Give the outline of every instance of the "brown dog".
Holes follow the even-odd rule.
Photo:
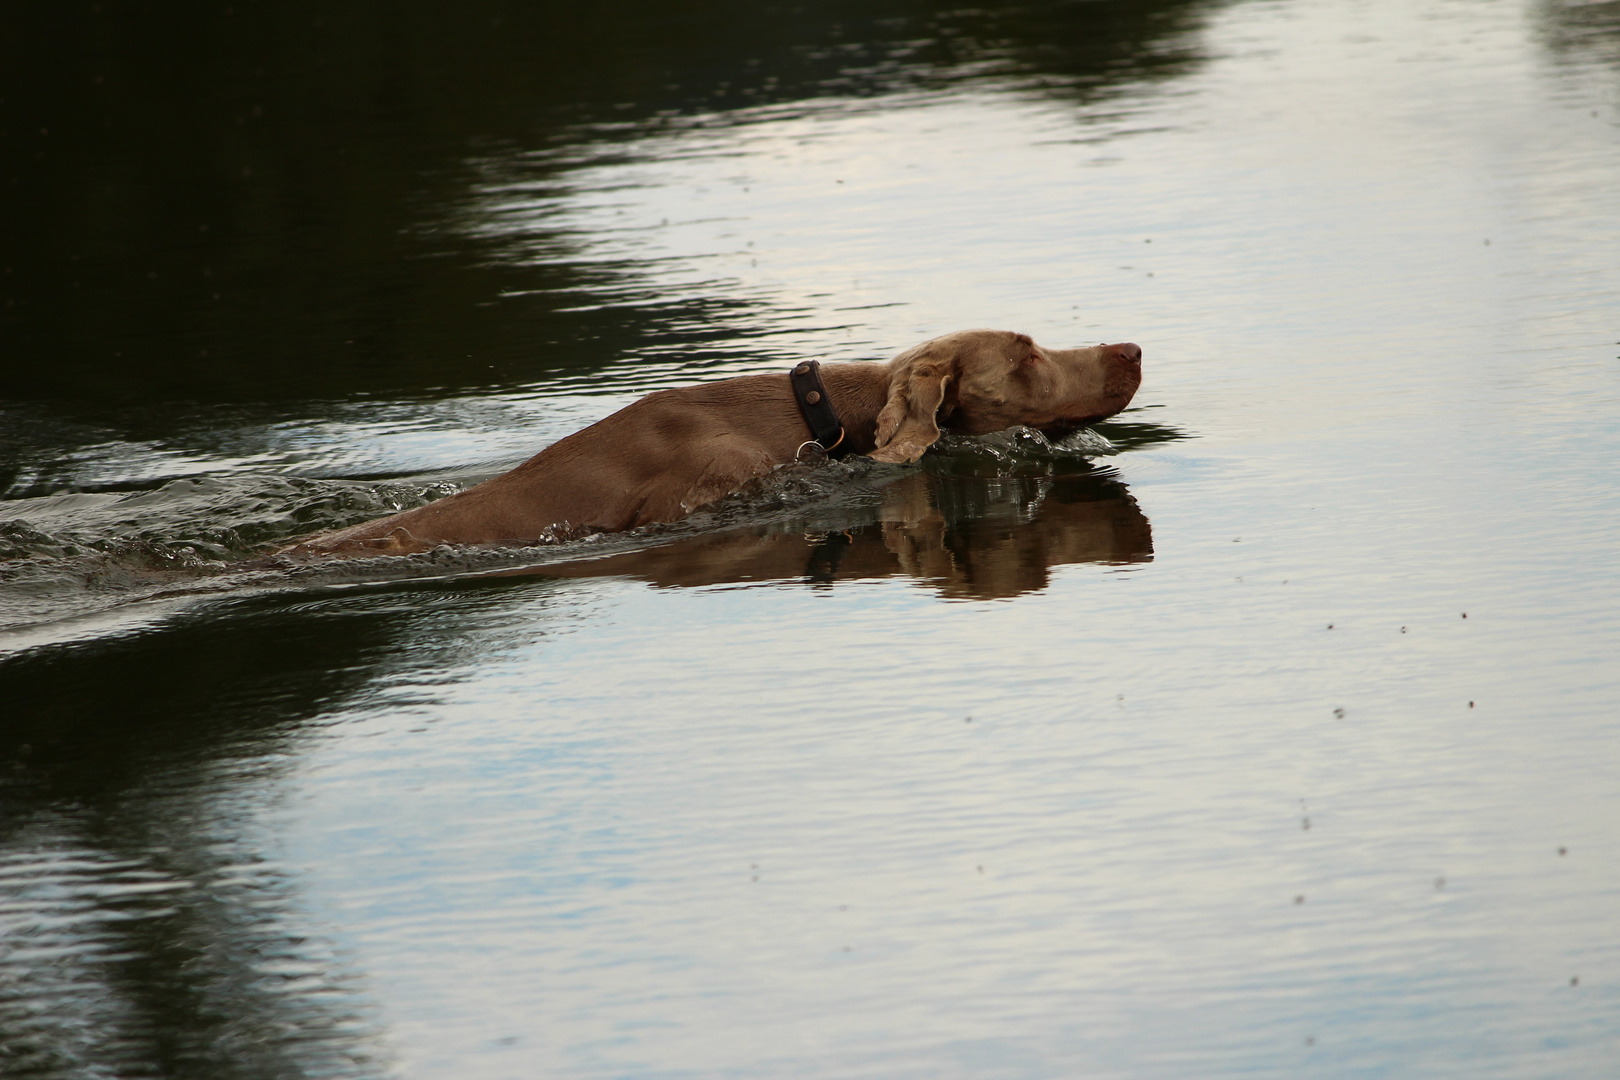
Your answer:
[[[406,554],[446,544],[526,544],[557,533],[612,531],[676,520],[795,459],[811,436],[786,373],[748,376],[657,392],[556,443],[510,471],[442,500],[395,515],[309,538],[286,549],[291,554]],[[946,335],[905,351],[888,363],[837,363],[820,369],[826,393],[842,424],[848,449],[884,462],[915,462],[944,430],[975,436],[1023,424],[1037,429],[1072,428],[1114,415],[1128,404],[1141,382],[1141,349],[1129,343],[1068,350],[1045,350],[1022,333],[973,329]]]

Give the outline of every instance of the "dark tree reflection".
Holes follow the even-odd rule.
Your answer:
[[[614,139],[643,119],[826,96],[863,96],[989,78],[1016,78],[1053,95],[1084,98],[1125,82],[1183,72],[1196,60],[1188,37],[1210,5],[1179,0],[1100,0],[939,10],[914,0],[783,5],[635,0],[579,5],[489,0],[451,6],[234,2],[154,4],[115,1],[96,5],[8,5],[0,18],[0,327],[0,393],[92,418],[111,416],[122,429],[162,431],[165,402],[316,402],[359,395],[405,396],[487,386],[493,366],[508,383],[527,383],[562,364],[588,371],[649,337],[686,334],[698,342],[711,313],[612,304],[593,311],[543,311],[518,322],[485,304],[504,289],[556,292],[577,284],[578,266],[505,266],[466,237],[449,244],[426,228],[473,180],[467,160],[494,147],[541,148],[572,141]]]
[[[381,1071],[376,1030],[359,981],[300,909],[296,878],[276,860],[260,819],[325,706],[363,694],[375,672],[361,674],[364,662],[388,650],[401,615],[366,607],[315,618],[282,600],[220,605],[177,620],[160,632],[29,653],[0,662],[0,679],[8,704],[0,734],[0,1066],[7,1076],[151,1075],[201,1077],[368,1075]]]

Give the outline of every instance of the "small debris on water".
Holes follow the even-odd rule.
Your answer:
[[[1304,817],[1302,820],[1302,831],[1309,831],[1311,825],[1309,817]]]
[[[1466,619],[1468,616],[1466,612],[1462,612],[1464,613],[1461,613],[1461,618]]]
[[[1309,1035],[1305,1037],[1305,1044],[1307,1047],[1314,1046],[1316,1040],[1314,1036],[1309,1036]]]
[[[1334,624],[1327,624],[1327,629],[1330,630],[1334,629]]]
[[[1333,711],[1333,713],[1336,718],[1343,719],[1346,714],[1346,710],[1341,707],[1336,707]]]
[[[1475,702],[1471,699],[1468,704],[1468,708],[1475,708]]]
[[[984,869],[982,865],[978,865],[977,868],[977,872],[982,875],[984,873]]]
[[[1571,977],[1570,982],[1570,986],[1577,986],[1579,983],[1579,976],[1577,975]]]
[[[1565,856],[1567,853],[1567,847],[1560,846],[1557,851],[1559,856]]]
[[[1298,894],[1294,899],[1294,903],[1297,905],[1302,905],[1305,901],[1305,896],[1302,894]]]
[[[1435,878],[1435,890],[1443,890],[1447,881],[1443,876]]]

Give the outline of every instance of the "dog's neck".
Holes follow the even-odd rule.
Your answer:
[[[887,402],[889,381],[889,367],[888,363],[860,362],[822,365],[821,375],[831,401],[843,425],[853,453],[867,454],[875,450],[877,416]]]

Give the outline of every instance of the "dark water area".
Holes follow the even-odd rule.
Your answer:
[[[647,353],[733,359],[761,334],[758,313],[724,298],[590,304],[621,285],[623,267],[572,258],[565,229],[536,239],[552,257],[516,267],[493,245],[446,234],[446,215],[477,179],[477,160],[506,152],[554,149],[528,182],[566,187],[570,159],[613,152],[627,137],[664,126],[724,122],[727,111],[841,95],[864,100],[1014,74],[1039,81],[1055,98],[1085,99],[1124,79],[1174,73],[1195,58],[1164,44],[1198,17],[1184,4],[1078,4],[938,13],[918,3],[810,5],[616,3],[586,6],[484,2],[445,10],[326,4],[84,5],[22,9],[7,16],[8,211],[4,234],[8,358],[1,387],[9,400],[37,401],[120,431],[168,434],[181,407],[256,404],[307,415],[303,402],[497,391]],[[520,306],[496,300],[517,291],[528,297]]]
[[[151,4],[108,2],[0,10],[0,1075],[33,1077],[850,1076],[1600,1076],[1620,1049],[1620,3],[1567,0],[927,3]],[[884,360],[927,337],[976,325],[1021,330],[1056,348],[1130,339],[1145,348],[1144,383],[1129,411],[1063,439],[1026,430],[944,440],[914,467],[859,460],[790,467],[679,524],[526,547],[309,563],[272,554],[288,538],[424,504],[493,475],[654,389],[823,361]]]

